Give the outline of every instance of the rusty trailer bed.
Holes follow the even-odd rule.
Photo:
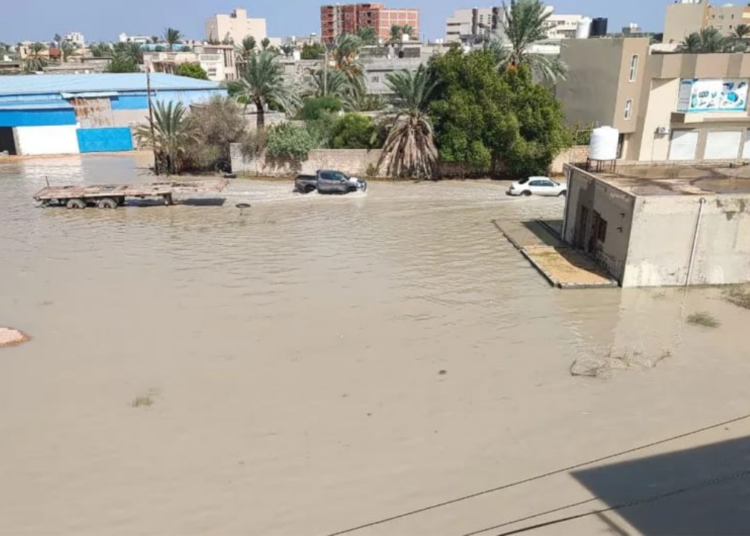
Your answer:
[[[63,205],[69,208],[85,208],[90,205],[95,205],[101,208],[116,208],[124,203],[127,198],[162,198],[167,205],[171,205],[173,201],[173,195],[181,193],[220,192],[225,188],[228,182],[225,178],[213,180],[189,180],[134,184],[84,185],[74,185],[46,187],[35,194],[34,199],[46,206]]]

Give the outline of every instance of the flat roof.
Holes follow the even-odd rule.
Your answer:
[[[619,189],[637,196],[693,195],[717,195],[750,194],[750,164],[714,165],[708,164],[690,165],[669,164],[671,165],[636,165],[620,166],[613,172],[587,172]]]
[[[146,73],[93,73],[91,74],[53,74],[5,76],[0,84],[0,96],[60,93],[99,92],[110,91],[146,91]],[[151,73],[151,90],[201,90],[220,89],[219,83],[162,73]]]

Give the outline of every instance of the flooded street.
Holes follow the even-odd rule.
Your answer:
[[[292,195],[292,182],[232,181],[221,204],[207,202],[173,206],[132,206],[110,211],[36,208],[31,196],[46,184],[149,181],[144,163],[131,156],[97,156],[0,163],[0,323],[31,335],[31,343],[0,350],[0,534],[333,534],[710,425],[748,412],[748,312],[725,302],[719,290],[553,290],[500,233],[493,219],[561,218],[563,199],[506,197],[504,182],[371,183],[367,194],[328,197]],[[357,530],[353,534],[464,535],[593,496],[567,472],[526,485],[490,493]],[[748,435],[750,425],[745,421],[708,436],[696,436],[629,456],[635,458]],[[539,534],[603,534],[612,527],[592,516]],[[596,378],[571,375],[573,363],[618,362]],[[722,323],[714,330],[687,324],[687,314],[706,310]],[[613,514],[612,523],[633,534],[640,528]],[[557,515],[567,515],[608,506],[595,503]],[[241,212],[236,203],[253,204]]]

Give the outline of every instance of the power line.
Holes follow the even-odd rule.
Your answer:
[[[726,426],[750,419],[750,413],[736,418],[647,444],[566,467],[489,489],[406,512],[329,534],[328,536],[339,536],[394,521],[465,501],[550,477],[575,470],[590,465],[595,464],[681,439]]]
[[[604,513],[621,510],[628,508],[640,506],[685,493],[723,484],[731,481],[736,480],[750,476],[750,470],[745,470],[725,476],[704,481],[692,486],[688,486],[660,494],[647,498],[626,503],[622,503],[614,506],[585,513],[557,519],[534,525],[521,528],[498,534],[497,536],[509,536],[526,532],[583,518]],[[497,525],[471,534],[477,534],[502,527],[519,522],[522,520],[517,520]]]

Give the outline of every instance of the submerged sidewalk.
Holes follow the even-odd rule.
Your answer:
[[[590,258],[561,241],[551,229],[555,222],[545,223],[537,221],[510,221],[494,220],[495,225],[505,236],[532,264],[552,285],[562,289],[572,289],[618,287],[617,282]]]

